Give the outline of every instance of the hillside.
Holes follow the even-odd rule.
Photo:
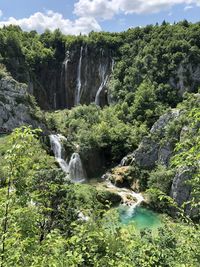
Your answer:
[[[1,267],[22,266],[44,267],[53,266],[95,267],[170,266],[199,267],[199,239],[200,147],[200,23],[193,24],[185,21],[171,25],[165,22],[161,25],[132,28],[122,33],[92,32],[87,36],[65,36],[58,30],[41,34],[34,31],[26,32],[15,26],[4,27],[0,29],[0,203]]]

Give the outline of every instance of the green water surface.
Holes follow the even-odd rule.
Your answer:
[[[119,209],[120,219],[121,223],[125,225],[134,224],[137,229],[155,229],[161,226],[160,216],[152,211],[145,208],[139,207],[134,208],[122,205],[117,209]]]

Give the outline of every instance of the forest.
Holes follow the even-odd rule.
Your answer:
[[[48,30],[41,34],[35,31],[25,32],[16,25],[0,28],[0,126],[9,131],[0,135],[0,267],[22,266],[27,267],[103,267],[198,267],[200,263],[200,198],[200,27],[200,23],[190,23],[185,20],[178,23],[170,24],[164,21],[161,25],[148,25],[144,27],[136,27],[120,33],[92,32],[88,35],[66,36],[59,29],[52,32]],[[70,102],[70,108],[61,99],[73,94],[77,86],[82,92],[79,103]],[[148,212],[141,216],[153,217],[158,223],[142,226],[143,220],[135,221],[134,217],[137,212]],[[99,85],[101,96],[98,106],[88,86],[93,82]],[[143,200],[137,207],[137,199],[129,195],[125,201],[122,192],[136,192],[135,197],[142,196]],[[95,69],[94,80],[90,81],[92,76],[85,77],[91,65]],[[107,64],[105,70],[104,80],[99,79],[103,64]],[[82,172],[77,175],[76,168],[80,167],[80,159]],[[65,64],[70,54],[68,72]],[[84,178],[84,182],[77,182],[76,178]],[[127,212],[132,209],[132,214],[127,218]],[[76,74],[78,80],[69,80]],[[66,71],[63,77],[63,65]],[[67,166],[66,172],[62,164]]]

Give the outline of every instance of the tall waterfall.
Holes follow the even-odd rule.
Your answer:
[[[51,148],[54,153],[56,161],[58,162],[62,170],[66,173],[68,173],[69,169],[69,167],[67,163],[63,158],[63,150],[61,141],[66,139],[65,137],[59,134],[57,135],[52,135],[54,134],[50,135],[50,140]]]
[[[85,173],[83,167],[80,156],[78,153],[73,153],[69,163],[69,175],[70,179],[77,182],[81,182],[85,180],[86,176],[85,178]]]
[[[81,45],[80,55],[78,67],[77,80],[77,85],[75,99],[75,105],[78,105],[80,103],[81,91],[81,85],[82,87],[81,80],[81,76],[82,64],[83,48]]]
[[[69,58],[66,58],[64,62],[63,61],[64,68],[65,78],[64,82],[65,86],[67,85],[67,81],[68,77],[67,73],[68,69]]]
[[[107,74],[106,76],[107,66],[102,64],[99,67],[99,75],[101,79],[101,83],[99,88],[96,94],[95,99],[95,104],[99,106],[100,104],[100,95],[106,84],[108,80],[109,75]]]

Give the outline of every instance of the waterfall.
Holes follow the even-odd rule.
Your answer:
[[[75,182],[80,182],[84,181],[86,177],[83,166],[81,160],[80,155],[77,153],[73,153],[70,160],[69,164],[63,159],[64,155],[63,151],[64,152],[62,145],[62,140],[67,141],[67,139],[63,136],[59,134],[55,135],[51,134],[53,135],[50,135],[50,140],[51,148],[54,153],[55,158],[62,170],[69,175],[70,180],[74,181]]]
[[[51,148],[54,153],[56,161],[57,161],[61,168],[65,173],[68,173],[69,169],[69,167],[67,163],[63,158],[63,150],[61,141],[64,140],[68,140],[65,137],[59,134],[57,135],[52,135],[54,134],[50,135],[50,140]]]
[[[111,71],[112,73],[114,71],[114,67],[115,63],[114,59],[112,58]]]
[[[106,65],[102,65],[102,63],[99,67],[99,74],[101,81],[100,87],[99,88],[96,94],[95,99],[95,104],[99,106],[100,104],[100,95],[107,82],[108,78],[108,75],[106,75]]]
[[[68,58],[64,60],[66,61],[63,62],[64,68],[64,74],[65,76],[64,85],[66,89],[67,81],[67,77],[68,79],[67,75],[68,65],[69,59]]]
[[[141,193],[136,193],[130,189],[123,188],[119,188],[112,184],[110,181],[106,180],[106,183],[107,189],[108,187],[111,192],[114,192],[121,196],[122,202],[121,208],[123,209],[123,215],[124,219],[131,219],[134,214],[136,209],[144,200],[144,199]]]
[[[81,81],[81,77],[82,63],[83,47],[81,47],[79,62],[78,66],[77,81],[77,85],[75,99],[75,105],[78,105],[80,102],[81,86],[82,86]]]
[[[86,177],[85,176],[84,170],[83,167],[80,156],[78,153],[73,153],[69,163],[69,176],[72,181],[80,182],[84,181]]]

